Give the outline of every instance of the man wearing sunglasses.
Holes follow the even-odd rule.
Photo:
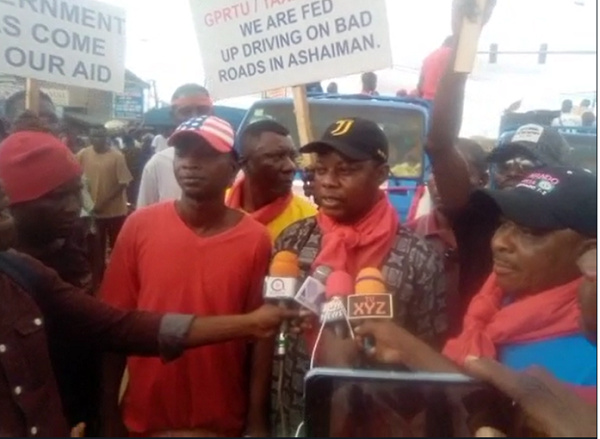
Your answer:
[[[488,212],[478,208],[469,201],[473,189],[468,166],[457,147],[458,137],[461,127],[467,74],[452,71],[457,48],[453,46],[453,53],[447,70],[440,82],[435,98],[433,109],[432,123],[428,135],[426,150],[431,162],[440,200],[444,207],[456,239],[459,264],[459,290],[461,294],[462,309],[464,310],[472,298],[480,289],[492,270],[491,238],[499,225],[496,218]],[[492,185],[499,189],[509,189],[517,184],[532,171],[547,166],[558,166],[566,164],[568,149],[565,141],[555,128],[536,125],[526,125],[519,128],[508,144],[493,151],[489,159],[492,165]]]
[[[564,164],[569,151],[568,145],[563,137],[556,129],[533,124],[527,124],[518,129],[508,144],[496,148],[490,155],[488,159],[492,167],[492,180],[495,187],[499,189],[505,189],[514,187],[530,172],[545,166],[559,166]]]

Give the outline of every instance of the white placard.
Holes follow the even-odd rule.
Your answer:
[[[392,63],[391,49],[385,0],[189,0],[203,61],[207,84],[212,94],[219,98],[224,98],[250,94],[283,87],[299,85],[345,75],[390,67]]]
[[[0,0],[0,72],[14,75],[57,83],[122,93],[124,87],[125,71],[126,14],[124,9],[93,0]]]

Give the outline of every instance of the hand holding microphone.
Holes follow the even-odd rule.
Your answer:
[[[303,316],[301,311],[284,308],[271,304],[266,304],[247,315],[249,322],[249,331],[252,337],[259,339],[269,338],[277,334],[283,324],[288,320],[301,318]]]
[[[295,253],[288,251],[280,251],[274,257],[270,267],[269,274],[265,279],[264,290],[264,298],[267,300],[274,300],[282,309],[288,309],[289,305],[295,298],[297,286],[297,279],[299,275],[298,257]],[[288,320],[284,320],[281,324],[276,343],[276,355],[280,356],[284,356],[286,352],[287,334],[289,327]]]
[[[354,329],[357,337],[357,341],[367,356],[375,360],[380,363],[400,366],[405,365],[411,350],[413,338],[409,333],[401,328],[391,321],[387,320],[369,320],[362,323]]]
[[[359,272],[356,281],[355,289],[355,294],[348,297],[348,307],[349,319],[354,323],[362,323],[373,320],[386,320],[388,321],[393,319],[393,311],[392,296],[387,293],[383,276],[379,269],[373,268],[365,268]],[[366,336],[365,341],[364,349],[369,351],[374,345],[374,341]]]

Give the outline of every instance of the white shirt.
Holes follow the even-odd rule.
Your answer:
[[[181,189],[178,184],[175,177],[173,166],[175,150],[172,146],[153,155],[144,168],[141,179],[137,203],[137,207],[139,208],[165,201],[179,199],[181,195]]]
[[[158,153],[168,148],[168,141],[165,137],[160,134],[154,137],[151,145],[155,152],[156,153]]]
[[[582,126],[582,117],[572,113],[562,113],[559,118],[555,118],[552,122],[552,127],[578,127]]]

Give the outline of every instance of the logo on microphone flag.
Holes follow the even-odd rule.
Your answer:
[[[321,323],[329,323],[343,321],[347,318],[347,314],[346,309],[344,303],[340,298],[335,297],[329,301],[324,303],[321,311],[320,320]]]
[[[393,318],[392,296],[389,294],[359,294],[348,296],[348,309],[349,319],[389,319]]]
[[[294,298],[296,290],[296,279],[292,278],[276,277],[265,277],[264,299],[272,299],[276,300],[281,299],[285,300]]]
[[[284,290],[285,286],[285,285],[282,279],[276,279],[278,278],[274,279],[273,279],[270,285],[271,290],[274,292],[281,292]]]

